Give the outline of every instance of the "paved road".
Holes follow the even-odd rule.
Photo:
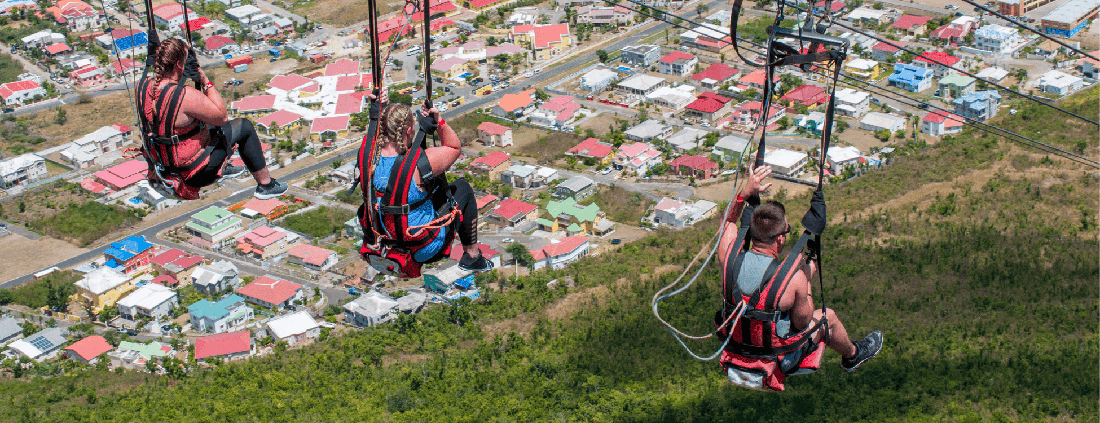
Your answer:
[[[35,233],[16,223],[9,222],[5,220],[0,220],[0,225],[5,225],[8,231],[15,235],[21,236],[30,240],[36,241],[42,237],[39,234]]]
[[[292,180],[329,166],[336,157],[341,157],[346,160],[354,157],[356,153],[354,149],[350,151],[329,157],[315,164],[293,171],[282,177],[283,180]],[[161,222],[132,235],[143,236],[151,240],[156,238],[156,234],[171,227],[184,223],[190,218],[190,214],[183,214],[177,217]],[[69,268],[101,256],[110,245],[104,245],[82,254],[59,262],[46,267],[56,266],[60,268]],[[242,201],[253,193],[252,189],[247,189],[236,192],[224,199],[214,203],[212,205],[223,207]],[[0,284],[0,289],[7,289],[29,281],[33,279],[33,274],[43,269],[39,269],[29,274]]]

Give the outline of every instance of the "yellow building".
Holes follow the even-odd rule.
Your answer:
[[[602,223],[604,219],[604,214],[595,203],[580,207],[573,198],[567,198],[561,201],[550,201],[546,207],[548,218],[539,218],[537,222],[543,230],[554,232],[564,230],[570,235],[594,235],[602,232]]]
[[[878,80],[880,75],[880,65],[877,61],[859,58],[856,58],[846,63],[843,70],[848,74],[866,80]]]
[[[310,136],[312,140],[319,140],[330,137],[341,138],[347,136],[350,122],[350,115],[341,115],[339,116],[321,117],[314,120],[311,125],[310,130]]]
[[[544,60],[562,54],[573,45],[568,23],[550,25],[520,25],[513,27],[511,35],[512,43],[528,45],[534,50],[535,60]]]
[[[298,114],[285,110],[279,110],[275,112],[260,118],[256,119],[255,123],[260,130],[266,134],[273,135],[279,135],[284,134],[302,126],[302,116]]]
[[[95,312],[99,313],[102,309],[113,305],[121,298],[134,289],[129,276],[105,265],[87,274],[81,281],[76,282],[77,292],[74,299],[80,302],[90,302]]]
[[[431,66],[431,74],[437,76],[448,79],[454,78],[467,72],[468,70],[468,61],[458,57],[449,58],[433,62]]]

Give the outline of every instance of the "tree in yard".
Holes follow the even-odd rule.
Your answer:
[[[609,59],[610,54],[601,49],[596,52],[598,58],[601,63],[606,63]]]
[[[701,14],[706,12],[709,10],[709,6],[708,6],[704,4],[700,4],[696,6],[696,9],[697,15],[701,15]]]
[[[904,139],[906,132],[903,130],[899,130],[894,133],[894,138],[899,139]]]
[[[512,256],[514,264],[518,265],[521,261],[526,267],[532,264],[533,257],[527,247],[520,243],[511,243],[506,247],[505,251]]]
[[[343,159],[339,157],[337,157],[332,161],[331,166],[331,167],[335,169],[338,168],[343,165]]]
[[[537,89],[535,93],[537,99],[541,101],[545,101],[549,100],[550,96],[548,93],[541,89]]]
[[[26,207],[24,202],[22,200],[19,204],[19,211],[20,213],[24,213],[26,211]]]
[[[777,121],[777,122],[783,130],[789,127],[791,123],[789,118],[788,116],[784,116]]]
[[[67,113],[65,109],[63,108],[58,108],[56,117],[55,118],[55,123],[59,125],[64,125],[67,121]]]

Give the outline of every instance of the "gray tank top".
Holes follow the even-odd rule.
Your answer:
[[[751,251],[747,251],[739,272],[737,276],[737,284],[742,293],[748,295],[754,292],[769,281],[763,281],[764,275],[774,258],[765,254],[761,254]],[[790,329],[790,322],[788,318],[781,318],[776,324],[776,331],[778,335],[785,338],[789,335]]]

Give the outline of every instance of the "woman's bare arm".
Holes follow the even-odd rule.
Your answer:
[[[228,114],[224,101],[215,87],[211,87],[204,93],[198,90],[189,88],[185,90],[184,106],[182,112],[194,119],[199,120],[211,125],[218,126],[225,125],[228,121]],[[210,81],[200,67],[200,72],[203,86],[206,86]]]

